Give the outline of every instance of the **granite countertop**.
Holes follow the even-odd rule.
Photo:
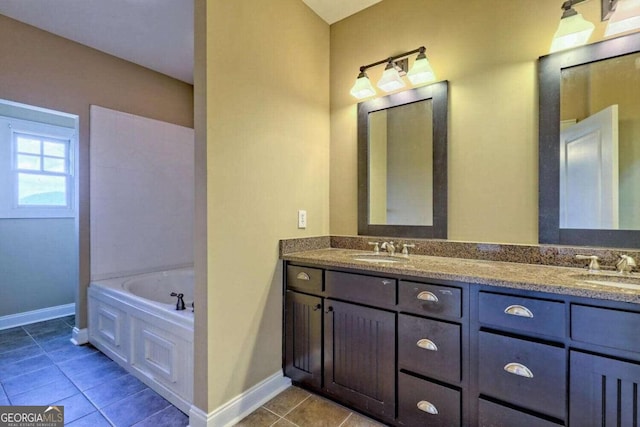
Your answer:
[[[420,255],[410,255],[407,262],[387,263],[375,263],[354,260],[354,255],[363,254],[373,255],[372,251],[355,250],[334,248],[326,248],[282,254],[282,260],[320,266],[349,268],[391,274],[404,275],[425,278],[448,280],[516,289],[528,290],[599,299],[636,303],[640,304],[640,286],[636,289],[630,289],[585,283],[587,269],[497,261],[480,260]],[[615,282],[619,276],[615,272],[605,271],[598,275],[592,275],[596,279],[600,276]],[[636,273],[630,275],[640,281],[640,275]]]

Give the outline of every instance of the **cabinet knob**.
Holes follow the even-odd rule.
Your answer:
[[[511,305],[504,310],[504,313],[515,316],[529,318],[533,318],[534,316],[532,312],[527,307],[520,305]]]
[[[438,302],[439,301],[436,295],[433,293],[429,291],[422,291],[417,295],[417,299],[419,300],[426,301]]]
[[[309,281],[310,280],[310,276],[306,273],[305,272],[301,272],[297,274],[296,278],[299,280]]]
[[[322,307],[322,305],[320,304],[318,304],[314,306],[313,311],[316,311],[321,309]]]
[[[332,312],[333,312],[333,307],[329,306],[325,312],[327,313]]]
[[[509,363],[502,368],[508,373],[527,378],[533,378],[533,374],[531,370],[524,365],[519,363]]]
[[[423,400],[417,403],[417,405],[418,409],[422,411],[433,415],[437,415],[438,411],[436,407],[431,403],[427,401]]]
[[[432,341],[428,339],[424,338],[417,341],[416,345],[421,348],[426,350],[433,351],[438,351],[438,348],[436,344]]]

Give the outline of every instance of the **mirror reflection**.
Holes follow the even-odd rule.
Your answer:
[[[560,229],[605,229],[640,230],[640,53],[635,53],[562,69],[561,74],[560,131]]]
[[[369,223],[379,225],[408,225],[429,226],[433,225],[433,107],[431,99],[421,101],[369,113]]]

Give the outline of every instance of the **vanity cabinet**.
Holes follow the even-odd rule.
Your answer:
[[[570,425],[587,427],[604,426],[636,426],[640,424],[640,342],[638,333],[640,329],[640,311],[624,310],[578,304],[572,304],[571,309],[571,337],[580,348],[570,351]]]
[[[393,418],[395,414],[395,313],[368,307],[328,299],[326,302],[324,346],[325,345],[324,357],[325,391],[335,398],[382,418]]]
[[[640,426],[640,305],[559,294],[397,275],[374,271],[298,265],[287,262],[284,297],[284,371],[295,383],[354,408],[389,425],[399,426],[496,427],[555,427]]]

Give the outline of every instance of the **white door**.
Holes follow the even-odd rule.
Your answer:
[[[618,229],[618,105],[613,105],[571,126],[561,129],[560,141],[560,228],[591,229]]]

